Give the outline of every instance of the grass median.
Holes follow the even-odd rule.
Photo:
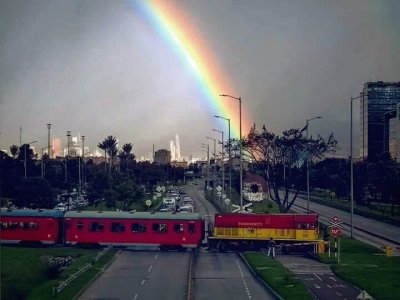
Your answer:
[[[400,283],[399,279],[400,271],[400,256],[394,257],[387,257],[383,252],[378,249],[356,240],[346,237],[341,237],[341,244],[340,263],[338,264],[332,254],[330,259],[327,253],[319,255],[321,262],[331,264],[331,269],[340,277],[346,281],[358,287],[362,290],[366,290],[375,299],[399,299],[400,295]]]
[[[284,267],[279,261],[268,258],[264,253],[258,252],[245,252],[243,255],[252,268],[262,280],[266,283],[278,294],[284,299],[291,300],[289,299],[304,300],[313,299],[312,295],[308,291],[306,287],[301,280],[298,279],[294,273]]]
[[[64,281],[87,264],[92,262],[93,258],[101,250],[97,249],[57,248],[41,248],[7,247],[3,246],[0,248],[1,254],[1,299],[72,299],[112,258],[115,254],[116,250],[110,250],[89,269],[81,275],[69,285],[61,292],[53,296],[53,288],[59,285],[60,281]],[[49,276],[48,271],[48,257],[66,257],[70,256],[74,259],[71,265],[58,275],[53,276]]]

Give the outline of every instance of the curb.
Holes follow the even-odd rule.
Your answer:
[[[277,293],[257,274],[244,257],[242,253],[238,253],[238,255],[245,264],[249,270],[258,281],[271,293],[274,298],[280,300],[284,300],[284,298],[283,298]]]

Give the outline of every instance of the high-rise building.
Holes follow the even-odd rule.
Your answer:
[[[360,100],[360,157],[364,159],[368,157],[373,157],[385,151],[389,151],[389,139],[384,137],[389,137],[389,126],[385,126],[386,122],[385,114],[389,114],[395,110],[398,103],[400,103],[400,82],[385,82],[380,81],[376,82],[365,82],[362,96]]]
[[[175,139],[175,152],[176,160],[180,161],[181,159],[180,142],[178,134],[176,134]]]
[[[170,151],[169,151],[165,149],[162,149],[155,151],[154,159],[154,163],[161,165],[165,165],[170,163],[171,161],[171,155]]]
[[[53,158],[59,157],[63,156],[62,146],[61,143],[61,139],[59,138],[54,138],[52,141],[52,149],[51,153],[53,153]]]
[[[392,113],[394,114],[389,114],[390,116],[387,123],[386,123],[389,128],[388,145],[388,150],[392,158],[394,159],[398,162],[400,162],[400,104],[397,104],[396,110]]]
[[[176,150],[175,145],[173,140],[170,140],[170,145],[171,161],[177,160],[176,159],[176,152],[175,152]]]

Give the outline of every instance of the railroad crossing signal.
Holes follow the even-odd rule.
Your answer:
[[[338,218],[339,217],[335,216],[331,219],[333,220],[329,220],[329,226],[331,229],[331,235],[336,238],[342,235],[341,229],[343,228],[342,223],[343,225],[343,222],[339,222]]]
[[[342,233],[340,229],[336,227],[332,227],[331,230],[331,235],[336,238],[340,236],[341,236]]]
[[[333,220],[328,220],[329,224],[330,224],[329,227],[337,227],[342,229],[344,227],[342,226],[343,222],[341,220],[340,223],[337,216],[335,216],[331,219]]]

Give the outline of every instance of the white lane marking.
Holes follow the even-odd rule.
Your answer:
[[[333,287],[329,285],[329,284],[325,285],[329,288],[331,288]]]
[[[319,279],[320,281],[324,281],[315,273],[312,274]]]
[[[237,258],[236,261],[238,268],[240,272],[240,275],[242,279],[243,284],[247,294],[248,298],[248,299],[252,299],[252,297],[246,281],[240,264]]]
[[[154,259],[157,260],[158,256],[158,254],[156,254]]]
[[[151,264],[148,270],[148,272],[151,272],[152,268],[152,266]]]
[[[146,281],[144,278],[141,283],[141,285],[145,285],[144,284]]]
[[[321,287],[316,284],[314,284],[315,288],[320,289],[320,288]]]
[[[136,300],[137,299],[139,295],[136,293],[133,298],[133,300]]]
[[[338,292],[335,293],[340,297],[342,296],[342,294]]]
[[[333,277],[328,277],[332,280],[335,281],[337,280]]]

